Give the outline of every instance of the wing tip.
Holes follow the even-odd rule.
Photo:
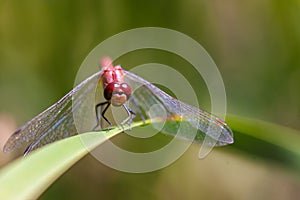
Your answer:
[[[3,148],[3,152],[6,153],[7,153],[13,150],[14,148],[12,144],[8,142],[6,142]]]
[[[20,133],[22,129],[20,128],[16,130],[8,139],[5,144],[3,148],[3,152],[6,153],[10,152],[11,151],[17,147],[15,146],[17,146],[15,141],[19,139],[19,138],[18,134]]]
[[[232,131],[228,125],[227,125],[223,128],[225,129],[227,133],[226,134],[227,138],[226,136],[226,142],[229,144],[233,144],[234,142],[234,136]]]
[[[221,142],[224,142],[228,144],[233,144],[234,142],[234,136],[233,132],[230,127],[229,127],[225,121],[218,117],[216,117],[217,122],[219,123],[221,128],[222,128],[222,130],[221,134],[225,136],[225,139]]]

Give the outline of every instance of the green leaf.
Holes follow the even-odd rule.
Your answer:
[[[20,158],[14,161],[0,171],[0,199],[37,199],[51,184],[74,164],[89,152],[88,149],[91,150],[112,137],[122,132],[121,128],[115,128],[109,131],[91,132],[78,135],[50,144],[31,153],[28,156]],[[143,122],[131,124],[132,128],[143,125]],[[83,139],[85,145],[81,144]],[[128,129],[130,127],[125,127],[124,130]]]
[[[52,183],[75,163],[88,153],[92,149],[114,136],[122,132],[121,128],[115,128],[109,131],[90,132],[59,141],[46,146],[31,153],[26,157],[15,160],[0,171],[0,199],[34,199],[39,197]],[[299,131],[255,119],[248,119],[240,117],[229,116],[226,121],[233,130],[235,139],[235,143],[226,149],[237,149],[250,154],[256,155],[267,160],[278,160],[282,165],[291,166],[295,168],[299,171],[300,167],[300,135]],[[177,122],[166,121],[167,128],[172,129]],[[143,122],[132,123],[131,127],[134,128],[143,125]],[[145,124],[156,123],[161,123],[157,122],[147,120]],[[83,136],[85,143],[84,147],[81,141]],[[202,136],[200,131],[196,137]]]
[[[256,119],[252,119],[236,116],[227,116],[226,121],[232,129],[234,133],[234,137],[235,143],[231,146],[234,148],[242,151],[259,157],[267,161],[274,161],[284,166],[294,168],[299,174],[300,166],[300,131],[296,130],[286,127],[271,123]]]

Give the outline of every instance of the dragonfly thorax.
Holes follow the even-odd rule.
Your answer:
[[[106,87],[107,84],[115,82],[123,82],[123,72],[121,66],[117,66],[113,67],[103,67],[103,71],[101,76],[101,80],[104,87]]]

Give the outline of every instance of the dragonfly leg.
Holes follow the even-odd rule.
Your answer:
[[[105,116],[105,114],[110,105],[110,102],[107,101],[105,102],[100,103],[95,106],[96,115],[97,123],[93,130],[94,130],[99,126],[99,122],[101,119],[101,129],[103,129],[103,125],[102,120],[103,119],[109,124],[108,129],[109,129],[112,124],[111,123]],[[98,108],[100,107],[101,111],[101,116],[99,116]],[[103,106],[104,106],[106,105],[107,106],[103,109],[105,110],[102,110]]]
[[[101,130],[102,130],[104,126],[103,121],[103,117],[100,117],[100,124]],[[104,112],[103,111],[103,108],[105,104],[103,105],[101,105],[100,108],[100,113]],[[98,117],[97,120],[99,123]],[[98,114],[99,114],[99,113],[98,112]]]
[[[135,112],[128,107],[124,104],[123,105],[123,106],[128,115],[128,117],[126,119],[121,122],[122,129],[124,130],[123,125],[126,123],[130,126],[133,120],[136,116]],[[131,127],[130,128],[131,130]]]

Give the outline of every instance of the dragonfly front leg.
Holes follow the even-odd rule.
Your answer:
[[[101,125],[101,129],[103,129],[103,125],[102,120],[103,119],[109,124],[108,129],[109,129],[112,124],[111,123],[105,116],[105,114],[110,105],[110,103],[111,102],[108,101],[100,103],[95,106],[96,117],[97,123],[93,130],[95,130],[99,125],[100,120],[101,120],[100,127]],[[99,114],[98,110],[100,106],[100,110],[101,116],[99,116]],[[102,110],[104,105],[106,105],[106,107]]]
[[[124,104],[123,105],[123,106],[128,115],[128,117],[124,120],[121,122],[121,126],[124,131],[123,125],[126,123],[130,126],[133,120],[136,116],[135,112],[128,107]],[[131,127],[130,128],[131,130]]]

